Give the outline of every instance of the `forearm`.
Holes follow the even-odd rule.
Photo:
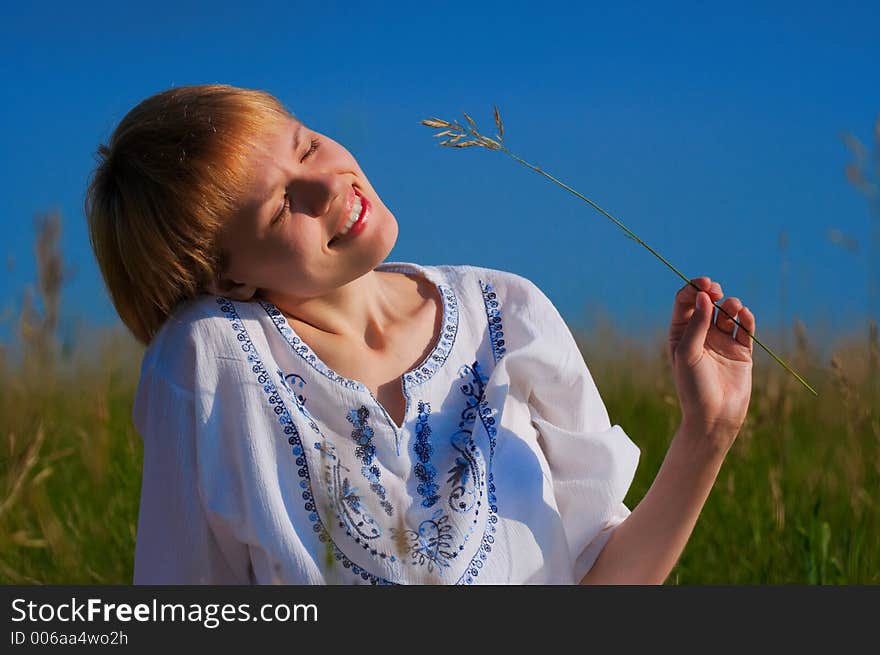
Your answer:
[[[706,434],[699,434],[682,425],[675,434],[660,470],[645,497],[632,512],[614,531],[591,569],[580,584],[663,584],[680,557],[722,465],[727,449],[713,444],[718,443]]]

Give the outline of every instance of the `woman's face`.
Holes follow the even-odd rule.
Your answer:
[[[226,256],[226,265],[221,277],[230,283],[258,289],[264,297],[283,296],[293,299],[304,299],[323,295],[371,271],[388,256],[397,238],[398,228],[394,215],[386,208],[352,155],[340,144],[291,118],[280,130],[265,135],[253,153],[252,165],[253,175],[238,211],[221,230],[220,245]],[[357,192],[367,213],[345,236],[337,237],[348,222]]]

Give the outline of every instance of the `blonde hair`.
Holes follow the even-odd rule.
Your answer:
[[[248,154],[260,135],[294,117],[276,98],[265,92],[222,85],[194,85],[170,89],[147,98],[128,113],[115,129],[107,145],[98,147],[98,163],[87,189],[85,207],[92,247],[112,301],[122,321],[140,342],[148,344],[177,304],[204,292],[206,284],[222,270],[225,256],[216,245],[218,230],[235,210],[248,179]]]

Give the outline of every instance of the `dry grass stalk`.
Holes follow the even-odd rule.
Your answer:
[[[0,504],[0,521],[17,501],[23,490],[28,477],[30,473],[39,461],[40,450],[45,440],[45,431],[42,424],[38,427],[34,439],[29,443],[24,456],[21,461],[21,467],[17,474],[10,476],[13,480],[7,492],[6,497]]]
[[[26,582],[26,576],[21,575],[10,567],[0,558],[0,573],[7,577],[12,584],[20,584]],[[36,581],[35,584],[43,584],[39,581]]]
[[[771,467],[769,474],[769,479],[774,512],[774,517],[778,530],[783,531],[785,524],[785,509],[782,491],[780,484],[780,470],[776,467]]]
[[[858,239],[845,234],[840,230],[836,228],[829,228],[826,233],[826,237],[828,241],[838,246],[852,254],[858,254],[860,247]]]
[[[869,315],[875,322],[880,320],[880,251],[880,116],[878,116],[874,126],[874,136],[875,140],[873,157],[869,156],[868,148],[850,132],[842,132],[841,137],[847,147],[854,156],[855,161],[846,165],[844,171],[847,179],[866,199],[869,205],[870,227],[870,236],[868,250],[868,303]]]
[[[440,146],[463,148],[476,146],[501,151],[525,166],[544,176],[589,204],[624,230],[626,236],[644,247],[674,272],[686,283],[700,290],[693,282],[616,218],[588,198],[540,168],[522,159],[510,151],[503,143],[504,128],[497,105],[493,105],[495,121],[498,129],[495,139],[482,135],[479,131],[476,123],[467,113],[463,112],[469,126],[467,130],[456,121],[450,122],[436,117],[422,120],[420,124],[437,129],[442,129],[455,137],[440,142]],[[728,313],[718,304],[713,302],[714,306],[732,320],[739,330],[744,332],[791,374],[807,389],[818,397],[818,393],[804,379],[768,348],[753,334],[742,326],[736,318]],[[462,137],[467,133],[474,138],[460,143],[455,141]]]
[[[60,215],[56,212],[37,217],[37,239],[36,248],[38,271],[38,282],[44,310],[43,323],[43,330],[53,335],[58,326],[60,302],[60,293],[64,277],[63,272],[63,262],[59,245],[61,233],[61,222]]]
[[[797,356],[798,356],[800,361],[805,363],[808,361],[810,353],[809,342],[807,336],[806,327],[802,321],[797,317],[794,322],[793,329],[795,333],[795,344]]]
[[[35,222],[37,233],[36,248],[38,300],[34,298],[33,289],[26,290],[19,323],[19,336],[26,349],[26,353],[36,360],[32,363],[44,374],[53,362],[57,347],[56,331],[58,327],[60,315],[61,290],[66,278],[60,247],[61,225],[61,217],[57,211],[36,216]],[[37,311],[37,300],[42,310]]]
[[[834,355],[831,359],[831,364],[837,385],[842,397],[847,435],[851,440],[855,434],[856,430],[853,413],[858,401],[857,394],[852,385],[843,367],[841,359],[838,355]]]
[[[868,407],[873,419],[880,419],[880,387],[880,334],[878,334],[878,325],[876,321],[872,319],[869,321],[868,340],[868,392],[870,400]]]
[[[90,567],[86,565],[86,571],[92,578],[96,583],[101,584],[108,584],[107,579],[96,572]]]
[[[18,530],[10,536],[10,541],[14,544],[22,547],[31,548],[43,548],[47,547],[47,541],[30,535],[24,530]]]

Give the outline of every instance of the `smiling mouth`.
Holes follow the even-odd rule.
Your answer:
[[[339,233],[333,236],[327,245],[331,247],[340,242],[349,238],[354,238],[361,231],[362,225],[366,220],[371,208],[369,201],[357,190],[356,195],[361,204],[361,210],[357,219],[348,227],[344,233]]]

